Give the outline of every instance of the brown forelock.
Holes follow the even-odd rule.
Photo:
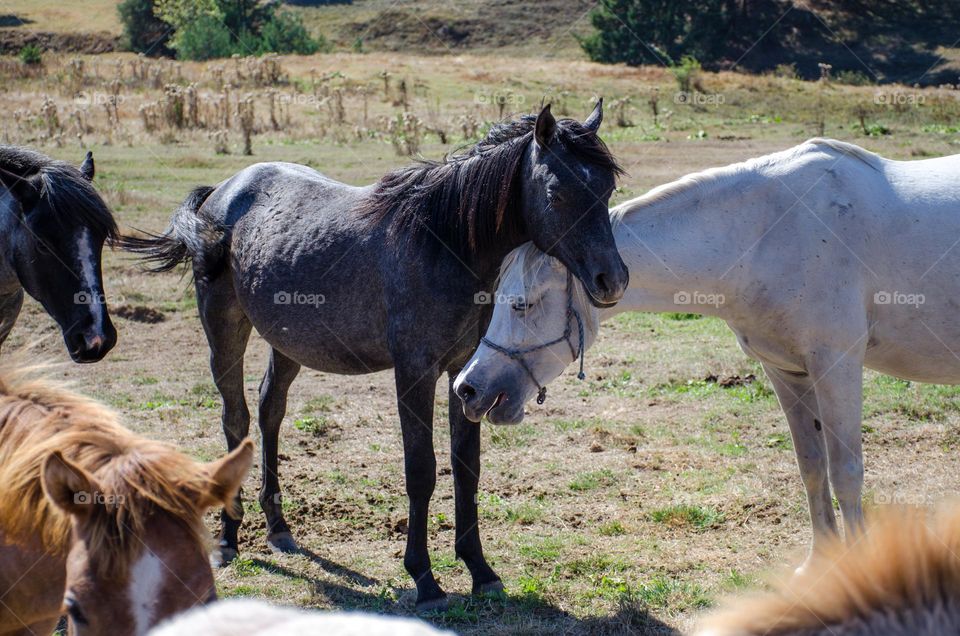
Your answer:
[[[93,475],[102,491],[102,504],[95,504],[84,530],[90,552],[107,556],[97,561],[113,575],[123,571],[141,547],[140,538],[152,514],[166,513],[181,521],[197,541],[205,541],[200,503],[211,486],[203,466],[166,444],[139,437],[119,424],[112,410],[37,375],[37,369],[11,368],[8,364],[0,369],[0,517],[6,538],[24,542],[39,537],[47,549],[62,554],[69,548],[71,521],[45,497],[41,484],[41,470],[45,459],[57,450],[68,460]]]

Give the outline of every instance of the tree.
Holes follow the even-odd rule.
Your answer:
[[[743,53],[759,45],[764,48],[779,45],[778,32],[767,38],[770,31],[779,27],[784,11],[782,0],[602,0],[590,17],[596,32],[580,41],[582,46],[592,60],[611,63],[622,62],[629,64],[670,63],[687,56],[709,63],[736,59]]]
[[[596,31],[581,40],[581,46],[593,61],[632,64],[672,64],[685,57],[697,58],[708,69],[739,67],[759,71],[785,63],[794,64],[805,78],[819,77],[818,63],[828,59],[836,68],[896,77],[924,77],[934,82],[930,69],[942,60],[936,49],[956,43],[955,24],[960,17],[960,3],[956,0],[838,0],[802,3],[791,0],[601,0],[590,16]]]
[[[687,2],[675,0],[601,0],[600,4],[591,14],[591,21],[597,32],[581,40],[581,45],[593,61],[613,63],[620,62],[632,65],[669,63],[681,54],[682,42],[686,34],[688,17]]]
[[[329,50],[330,46],[324,37],[312,38],[299,15],[289,12],[278,12],[261,28],[261,48],[263,52],[312,54],[320,50]]]
[[[327,50],[330,45],[322,38],[312,37],[298,14],[278,11],[281,3],[277,0],[156,0],[156,14],[176,30],[172,43],[179,57],[187,59],[207,59],[232,55],[257,55],[269,52],[312,54],[319,50]]]
[[[167,45],[173,31],[170,25],[157,17],[154,12],[154,5],[153,0],[123,0],[117,8],[124,29],[124,44],[127,49],[149,55],[166,56],[172,55],[172,51]]]

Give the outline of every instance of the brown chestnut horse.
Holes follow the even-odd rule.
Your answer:
[[[249,440],[221,460],[203,465],[165,444],[141,438],[120,425],[107,408],[39,377],[35,369],[15,368],[6,363],[0,370],[0,634],[50,634],[63,612],[67,612],[71,634],[142,635],[163,619],[217,597],[207,554],[208,538],[201,516],[211,506],[232,502],[252,460],[253,445]]]
[[[960,633],[960,508],[953,504],[933,515],[923,509],[893,508],[879,515],[850,546],[834,538],[803,572],[774,586],[773,591],[742,599],[731,600],[725,607],[703,621],[697,636],[871,636],[877,634],[888,636],[935,636]]]

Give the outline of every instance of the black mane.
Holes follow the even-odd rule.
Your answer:
[[[40,186],[40,206],[64,227],[75,226],[78,221],[96,236],[111,240],[118,236],[118,227],[108,207],[90,182],[80,173],[79,169],[66,162],[55,160],[41,153],[29,149],[12,146],[0,146],[0,171],[19,179],[37,178]]]
[[[532,138],[537,116],[527,115],[518,119],[493,126],[486,136],[471,148],[453,153],[440,161],[423,160],[385,175],[360,210],[361,214],[376,221],[388,220],[391,232],[396,238],[434,237],[461,256],[475,255],[500,242],[523,236],[522,219],[514,211],[516,177],[524,153]],[[560,119],[557,123],[554,141],[581,160],[619,175],[624,172],[601,139],[574,119]]]

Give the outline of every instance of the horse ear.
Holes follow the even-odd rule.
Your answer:
[[[95,166],[92,151],[88,151],[84,160],[80,166],[79,169],[81,173],[88,181],[92,181],[94,179],[95,171]]]
[[[584,127],[594,132],[597,132],[603,119],[603,111],[602,106],[603,102],[603,98],[600,96],[593,111],[584,122]]]
[[[23,177],[8,172],[0,171],[0,182],[5,190],[11,194],[18,202],[24,212],[31,210],[35,207],[40,198],[42,187],[39,175],[34,175]]]
[[[91,513],[94,505],[100,496],[101,490],[95,478],[80,467],[66,459],[59,450],[46,457],[41,469],[41,481],[43,490],[46,496],[57,508],[75,517],[85,517]]]
[[[552,139],[556,129],[556,121],[551,112],[551,107],[548,103],[538,115],[535,126],[535,141],[542,147],[547,147]]]
[[[204,509],[219,505],[226,507],[228,511],[232,508],[236,496],[252,464],[254,449],[254,443],[247,437],[238,447],[219,460],[208,463],[205,467],[205,471],[208,477],[208,484],[207,491],[201,495],[198,505]]]

